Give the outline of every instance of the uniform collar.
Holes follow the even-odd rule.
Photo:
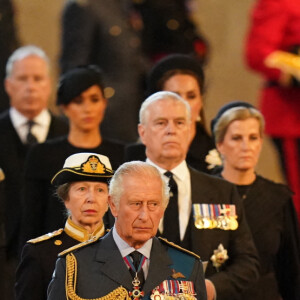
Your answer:
[[[101,237],[104,235],[105,230],[103,222],[99,225],[94,232],[90,234],[86,229],[75,224],[69,217],[66,222],[64,230],[68,235],[77,240],[80,242],[83,242],[88,240],[94,237],[100,238]]]

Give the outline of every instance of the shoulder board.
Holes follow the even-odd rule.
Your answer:
[[[63,232],[63,229],[59,229],[59,230],[54,231],[33,239],[28,240],[27,243],[34,244],[47,240],[48,240],[59,235]]]
[[[83,247],[91,244],[99,240],[99,238],[95,236],[94,237],[88,240],[71,247],[63,251],[58,254],[58,257],[61,257],[67,254]]]
[[[181,247],[174,243],[167,240],[167,239],[160,237],[159,236],[159,240],[171,247],[176,249],[180,250],[180,251],[193,256],[198,259],[201,259],[199,258],[201,257],[193,252]]]

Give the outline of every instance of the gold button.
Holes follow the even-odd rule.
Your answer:
[[[107,87],[105,88],[104,89],[104,95],[106,99],[108,99],[114,96],[115,93],[115,89],[111,87]]]
[[[54,244],[58,246],[62,244],[62,241],[60,240],[55,240]]]
[[[120,26],[116,25],[112,26],[109,30],[109,33],[113,36],[119,36],[121,34],[122,30]]]
[[[168,29],[173,30],[177,30],[179,27],[179,23],[178,21],[174,19],[169,19],[171,20],[168,20],[167,24],[166,24],[168,28]]]

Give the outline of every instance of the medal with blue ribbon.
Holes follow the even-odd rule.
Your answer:
[[[142,291],[141,290],[141,282],[138,277],[138,273],[141,271],[144,264],[147,258],[143,255],[142,254],[138,268],[136,269],[131,259],[130,255],[127,255],[124,259],[125,262],[129,268],[130,269],[134,272],[135,275],[132,282],[133,286],[133,291],[129,292],[129,296],[134,300],[140,300],[138,299],[144,296],[144,292]]]

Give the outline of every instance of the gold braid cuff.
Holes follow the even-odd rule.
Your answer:
[[[87,299],[79,297],[75,292],[77,279],[77,261],[75,257],[75,256],[71,253],[66,256],[66,279],[65,283],[66,295],[66,299],[71,300],[129,300],[130,298],[126,289],[125,288],[121,286],[117,288],[108,294],[102,297],[98,298]]]

